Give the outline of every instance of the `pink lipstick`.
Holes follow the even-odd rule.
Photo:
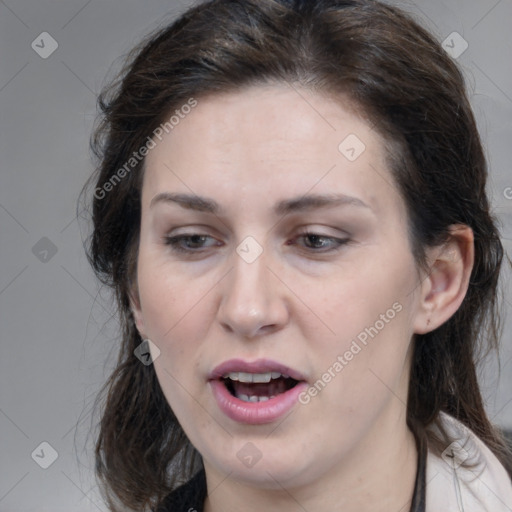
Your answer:
[[[308,385],[300,372],[272,360],[262,359],[250,362],[239,359],[232,359],[221,364],[214,369],[209,376],[212,392],[221,411],[232,420],[242,423],[251,424],[261,424],[270,423],[282,417],[290,411],[297,402],[300,394]]]

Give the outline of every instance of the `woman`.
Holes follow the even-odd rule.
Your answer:
[[[90,260],[99,277],[115,290],[124,332],[118,365],[108,383],[97,449],[97,470],[111,510],[204,510],[483,511],[512,509],[511,455],[485,413],[474,367],[480,350],[497,345],[496,289],[503,251],[485,193],[486,163],[461,73],[435,40],[400,10],[372,0],[215,0],[198,5],[144,43],[134,54],[118,81],[102,95],[103,121],[92,142],[100,161],[95,179]]]

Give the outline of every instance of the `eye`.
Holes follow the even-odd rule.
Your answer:
[[[198,254],[209,248],[222,245],[222,243],[209,235],[197,233],[187,233],[183,234],[164,237],[165,245],[170,246],[172,252],[188,254]],[[333,252],[340,249],[340,247],[348,243],[349,239],[342,239],[317,233],[309,232],[304,232],[288,243],[288,245],[296,245],[307,251],[317,253],[322,253]],[[301,244],[300,240],[304,241]]]
[[[189,253],[200,252],[200,249],[221,245],[219,242],[209,235],[194,233],[183,234],[172,236],[168,236],[164,238],[166,245],[170,246],[172,251],[180,253]],[[206,244],[207,240],[214,241],[207,246]]]
[[[291,245],[301,245],[296,243],[296,240],[304,240],[302,247],[313,252],[319,253],[332,252],[338,250],[342,246],[349,242],[348,238],[344,239],[311,232],[304,232],[294,239],[291,243]]]

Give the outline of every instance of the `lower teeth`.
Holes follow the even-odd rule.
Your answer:
[[[269,397],[267,396],[261,396],[251,395],[251,396],[244,394],[241,394],[237,395],[237,398],[245,402],[262,402],[271,399],[276,397],[273,395]]]

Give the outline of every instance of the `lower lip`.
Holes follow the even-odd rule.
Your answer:
[[[298,397],[307,387],[307,383],[301,381],[291,389],[272,398],[266,401],[260,402],[246,402],[237,398],[230,393],[224,384],[219,380],[211,380],[210,382],[214,396],[221,411],[232,420],[242,423],[251,424],[263,424],[270,423],[280,418],[289,412],[298,401]]]

